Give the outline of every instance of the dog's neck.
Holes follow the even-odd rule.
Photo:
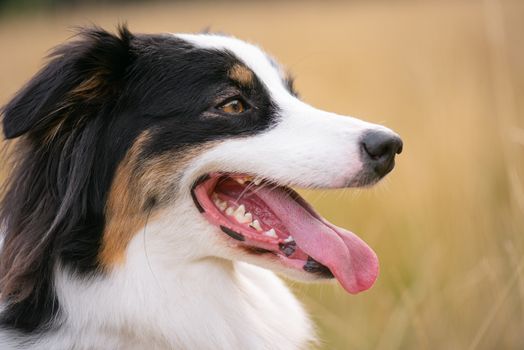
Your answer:
[[[217,258],[191,259],[185,255],[182,244],[179,251],[171,251],[171,260],[165,251],[166,234],[177,237],[176,233],[167,232],[163,228],[161,233],[149,232],[147,241],[139,232],[130,244],[125,263],[114,268],[107,276],[90,279],[80,278],[58,268],[56,280],[56,289],[61,308],[62,324],[56,332],[45,334],[36,348],[71,348],[84,349],[201,349],[302,349],[315,339],[313,328],[301,305],[277,276],[270,271],[244,263]]]
[[[103,348],[108,340],[116,342],[117,348],[131,349],[136,343],[141,348],[155,344],[157,348],[196,349],[292,349],[303,348],[312,337],[312,328],[301,306],[281,281],[272,272],[242,263],[233,263],[220,259],[207,259],[174,268],[174,272],[154,270],[139,275],[136,268],[116,272],[112,284],[94,283],[90,286],[81,286],[71,280],[61,286],[77,290],[63,290],[69,300],[65,304],[72,326],[70,336],[75,339],[82,335],[86,342],[97,341],[92,348]],[[118,339],[103,339],[105,334],[115,333]],[[140,272],[146,272],[149,268],[145,260]]]

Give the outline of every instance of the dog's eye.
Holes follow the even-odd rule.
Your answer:
[[[247,110],[246,105],[244,102],[239,99],[233,99],[235,100],[231,100],[224,104],[218,107],[222,112],[229,114],[240,114]]]

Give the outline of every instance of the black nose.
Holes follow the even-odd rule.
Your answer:
[[[401,153],[403,145],[402,140],[396,135],[383,131],[368,131],[363,137],[361,142],[363,162],[369,166],[380,176],[384,176],[392,170],[394,166],[395,155]]]

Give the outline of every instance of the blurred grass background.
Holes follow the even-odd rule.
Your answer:
[[[304,100],[320,108],[385,124],[400,133],[405,143],[405,152],[398,158],[397,167],[387,180],[371,190],[323,191],[305,192],[306,197],[329,219],[360,234],[376,251],[381,261],[381,274],[373,290],[351,297],[335,284],[307,285],[289,282],[317,321],[323,349],[524,349],[524,1],[485,0],[475,1],[234,2],[122,3],[118,4],[52,1],[34,7],[34,1],[4,1],[0,18],[0,104],[4,104],[41,65],[48,49],[71,36],[70,26],[95,24],[113,29],[119,21],[127,21],[134,32],[193,32],[207,28],[227,32],[260,45],[275,56],[297,76],[296,84]]]

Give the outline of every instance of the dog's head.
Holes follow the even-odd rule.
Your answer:
[[[147,239],[151,241],[150,257],[163,256],[181,263],[209,257],[244,260],[303,279],[335,276],[348,292],[355,293],[370,287],[376,278],[378,266],[375,254],[355,235],[326,221],[288,186],[307,188],[336,188],[366,186],[377,182],[393,168],[395,154],[401,152],[402,144],[398,136],[387,128],[316,109],[301,101],[294,90],[292,80],[276,62],[257,47],[231,37],[208,34],[186,35],[133,35],[124,28],[116,36],[98,29],[84,31],[79,39],[58,49],[50,62],[4,109],[4,132],[7,138],[21,137],[16,168],[3,204],[2,217],[7,232],[0,264],[4,288],[12,295],[27,295],[42,276],[42,265],[48,273],[58,263],[71,266],[79,271],[109,270],[127,263],[134,237],[147,226]]]

